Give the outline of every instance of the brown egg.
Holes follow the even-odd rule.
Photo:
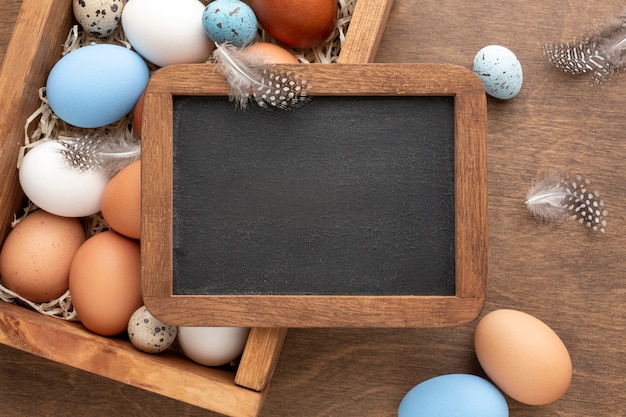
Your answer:
[[[113,231],[106,231],[95,235],[87,240],[77,251],[71,266],[69,284],[73,302],[77,315],[84,326],[93,332],[105,336],[117,335],[127,329],[128,322],[134,311],[143,305],[141,289],[140,262],[140,246],[138,241],[123,236]]]
[[[134,135],[139,139],[141,139],[142,116],[143,108],[144,93],[142,93],[134,107],[133,114],[133,123]]]
[[[498,388],[517,401],[531,405],[543,405],[556,401],[566,392],[571,382],[572,374],[572,365],[570,356],[565,346],[557,334],[547,325],[531,315],[516,310],[502,309],[491,312],[482,318],[476,327],[474,340],[476,355],[484,371]]]
[[[101,212],[103,217],[109,226],[117,232],[131,238],[136,239],[140,239],[141,203],[141,167],[140,160],[132,163],[118,172],[108,183],[103,192],[101,199]]]
[[[276,40],[288,46],[299,48],[309,48],[319,45],[327,39],[334,29],[337,17],[337,0],[249,0],[248,4],[254,11],[260,25],[264,29]]]
[[[299,63],[298,59],[291,53],[281,46],[267,42],[256,42],[244,49],[244,54],[250,57],[256,57],[263,58],[266,62],[276,64],[295,64]]]
[[[0,274],[4,286],[32,302],[39,303],[51,301],[63,295],[69,287],[68,283],[70,266],[75,253],[85,240],[85,233],[83,227],[78,219],[57,216],[42,210],[38,210],[26,216],[8,235],[0,253]]]

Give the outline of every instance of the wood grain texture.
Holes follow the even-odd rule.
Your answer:
[[[376,62],[413,62],[454,64],[470,68],[475,53],[486,44],[502,44],[515,52],[524,69],[524,85],[519,95],[511,101],[488,100],[487,171],[488,175],[489,277],[484,314],[497,308],[515,308],[532,314],[546,322],[561,336],[572,356],[574,375],[571,387],[561,400],[545,406],[527,406],[509,399],[510,417],[547,417],[626,416],[626,360],[626,285],[624,280],[626,236],[626,194],[623,107],[626,75],[619,76],[607,84],[596,88],[580,78],[563,75],[553,69],[540,54],[542,43],[567,40],[622,12],[623,3],[615,0],[570,0],[566,2],[529,1],[505,4],[493,0],[432,2],[394,0]],[[291,329],[288,333],[260,416],[393,416],[402,397],[411,387],[427,378],[456,371],[482,374],[472,349],[473,325],[442,329]],[[198,408],[0,345],[0,415],[18,417],[36,415],[73,416],[77,415],[104,416],[120,415],[153,416],[159,414],[188,417],[217,416]],[[523,204],[526,190],[542,171],[552,168],[587,174],[608,204],[610,216],[606,235],[593,235],[574,223],[550,225],[536,223]],[[20,1],[0,0],[0,51],[5,50]]]
[[[128,344],[110,339],[101,344],[100,339],[66,323],[54,322],[54,326],[42,327],[48,334],[48,341],[52,340],[61,346],[73,337],[80,339],[83,351],[93,353],[79,357],[69,354],[62,349],[49,350],[29,333],[30,323],[11,306],[2,305],[8,310],[2,316],[2,325],[8,329],[26,329],[12,332],[12,337],[3,338],[4,344],[82,369],[225,414],[252,416],[258,414],[268,384],[274,370],[286,333],[285,329],[261,329],[252,331],[235,377],[237,386],[233,385],[232,375],[207,369],[194,383],[188,372],[196,369],[187,361],[166,359],[158,365],[163,372],[154,374],[155,378],[168,382],[151,383],[149,378],[129,378],[126,369],[129,362],[138,362],[140,375],[148,367],[142,354],[129,348]],[[2,143],[1,166],[6,175],[3,183],[2,218],[11,219],[23,204],[14,166],[16,153],[22,140],[17,140],[22,129],[22,123],[37,105],[36,90],[44,84],[46,75],[59,56],[58,49],[67,34],[72,18],[70,2],[58,0],[50,0],[45,2],[26,2],[6,36],[12,36],[0,83],[0,96],[6,98],[0,131]],[[359,59],[365,55],[372,58],[381,36],[370,36],[361,41],[360,48],[351,51],[351,59]],[[176,380],[186,378],[199,389],[210,388],[211,395],[197,396],[195,389],[189,389]],[[107,356],[98,353],[104,343],[109,345],[106,350],[119,365],[101,368],[101,363],[108,363]],[[383,25],[387,14],[373,16],[368,22]],[[368,15],[366,9],[373,5],[363,2],[359,8],[361,15]],[[9,224],[5,221],[0,232],[2,240],[8,232]],[[163,189],[163,184],[157,183],[156,187]],[[6,48],[1,51],[4,57]]]
[[[23,203],[23,195],[19,185],[15,158],[19,148],[23,143],[24,127],[12,121],[17,120],[25,120],[38,106],[38,91],[41,86],[41,74],[48,73],[60,52],[60,48],[67,35],[67,28],[72,17],[70,4],[63,2],[41,4],[32,0],[29,7],[24,7],[16,20],[15,31],[10,48],[4,50],[7,55],[4,57],[0,81],[0,95],[2,102],[0,109],[0,142],[2,146],[0,157],[0,170],[3,174],[3,179],[0,185],[0,217],[5,218],[18,212]],[[0,225],[0,240],[4,241],[10,225],[3,221]],[[59,45],[58,49],[48,47],[48,45]],[[6,66],[7,61],[13,64]]]
[[[393,0],[359,0],[356,4],[351,19],[349,29],[338,60],[338,63],[368,63],[374,61],[384,30],[391,8]]]
[[[235,383],[241,386],[249,388],[258,391],[264,390],[268,387],[278,362],[282,347],[287,334],[287,328],[269,327],[256,327],[251,329],[246,343],[246,347],[240,361],[238,369],[235,378]]]
[[[65,322],[61,320],[46,317],[22,307],[1,303],[0,342],[23,350],[41,357],[78,368],[114,380],[228,415],[253,417],[257,415],[265,393],[244,389],[234,384],[234,371],[214,369],[197,365],[183,357],[168,354],[160,355],[140,355],[130,342],[112,338],[103,338],[85,331],[80,324]],[[215,395],[205,395],[208,391]]]

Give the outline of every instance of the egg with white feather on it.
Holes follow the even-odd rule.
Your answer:
[[[472,71],[481,79],[486,93],[491,96],[503,100],[510,99],[518,95],[521,89],[523,82],[523,73],[521,64],[514,53],[506,47],[498,45],[488,45],[481,49],[474,57]]]

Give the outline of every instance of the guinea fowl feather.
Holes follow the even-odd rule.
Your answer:
[[[286,110],[295,108],[300,106],[308,101],[307,90],[310,86],[307,81],[300,78],[293,72],[284,72],[276,70],[272,64],[267,62],[263,57],[245,53],[245,49],[227,43],[221,44],[216,44],[216,48],[213,53],[213,57],[220,71],[229,84],[229,97],[240,109],[246,109],[248,102],[252,99],[262,108],[274,107]]]
[[[593,83],[601,84],[614,74],[626,69],[626,10],[619,18],[611,19],[600,26],[593,32],[583,36],[577,40],[567,43],[561,43],[547,44],[543,46],[543,53],[558,69],[570,74],[576,74],[593,73]]]
[[[527,193],[525,204],[538,221],[554,222],[569,219],[573,219],[591,230],[604,233],[607,224],[606,219],[608,212],[605,208],[606,204],[598,192],[589,190],[591,181],[581,175],[576,175],[572,177],[564,177],[552,170],[543,178],[533,184]]]
[[[63,147],[61,152],[66,158],[69,164],[76,169],[104,172],[112,176],[121,169],[140,158],[141,152],[141,146],[139,140],[124,138],[114,138],[92,134],[82,137],[59,140]]]

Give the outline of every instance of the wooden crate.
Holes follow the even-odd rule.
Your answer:
[[[150,355],[138,351],[126,340],[98,336],[87,331],[79,324],[48,317],[20,306],[0,302],[0,343],[61,363],[223,414],[233,416],[255,416],[259,413],[286,334],[286,328],[252,328],[238,368],[234,371],[203,367],[175,354]],[[38,91],[45,81],[50,70],[60,57],[60,50],[74,21],[71,0],[24,0],[0,73],[0,97],[3,104],[0,108],[0,173],[2,180],[0,187],[0,241],[4,241],[10,229],[10,224],[14,217],[20,214],[25,201],[19,185],[16,164],[19,149],[23,142],[25,120],[39,106]],[[372,62],[391,6],[391,0],[358,0],[339,62]]]

